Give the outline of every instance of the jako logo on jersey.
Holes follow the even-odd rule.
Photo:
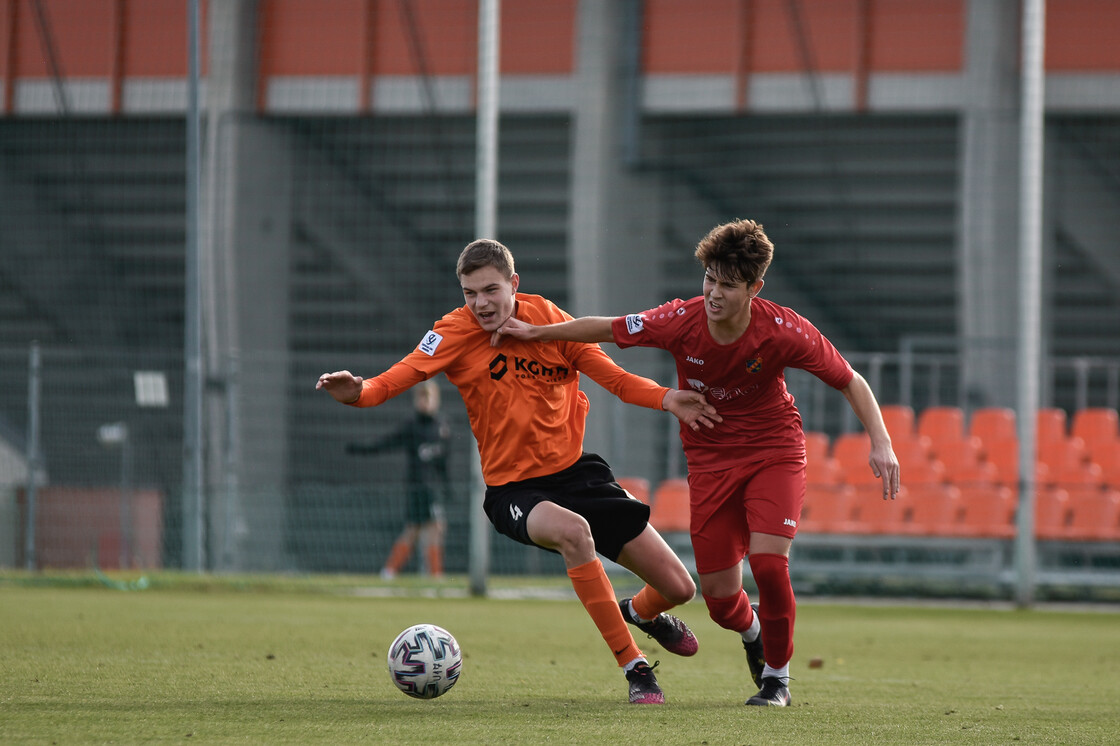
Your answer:
[[[698,365],[704,365],[704,360],[695,358],[689,355],[690,356],[686,356],[686,361],[693,364]]]
[[[762,358],[753,358],[747,362],[746,366],[746,370],[751,373],[757,373],[761,371],[762,367]]]
[[[428,331],[418,346],[419,350],[430,356],[434,355],[443,338],[441,335],[432,331]]]
[[[787,518],[783,521],[784,525],[792,527],[796,527],[797,523],[793,519]]]
[[[644,317],[640,314],[631,314],[626,316],[626,323],[628,334],[636,334],[642,330],[644,326]]]
[[[513,368],[517,376],[523,378],[541,378],[551,382],[559,382],[569,378],[570,368],[559,366],[554,368],[543,365],[537,361],[520,357],[514,357]],[[490,376],[492,380],[499,380],[509,371],[508,358],[500,353],[489,362]]]
[[[511,504],[510,507],[510,512],[512,517],[514,521],[519,521],[523,514],[522,511],[518,506]]]

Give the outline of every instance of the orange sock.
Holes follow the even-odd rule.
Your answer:
[[[433,576],[438,577],[443,575],[443,564],[442,547],[437,544],[432,544],[427,547],[427,556],[429,573]]]
[[[600,561],[598,557],[590,562],[567,570],[577,596],[583,604],[612,652],[620,667],[641,656],[642,652],[638,648],[622,615],[612,587]]]
[[[647,585],[633,597],[631,603],[634,611],[642,620],[651,620],[655,618],[661,613],[675,607],[650,585]]]
[[[405,564],[412,550],[412,543],[404,539],[401,539],[394,543],[389,556],[383,568],[393,573],[399,572],[400,568]]]

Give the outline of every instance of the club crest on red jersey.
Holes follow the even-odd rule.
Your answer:
[[[762,369],[762,358],[753,358],[746,363],[746,370],[751,373],[759,373]]]

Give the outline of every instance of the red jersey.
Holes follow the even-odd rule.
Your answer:
[[[727,468],[733,461],[765,459],[773,450],[805,449],[800,415],[784,382],[785,368],[805,369],[836,389],[845,388],[855,373],[838,351],[813,325],[790,309],[757,297],[751,299],[751,319],[747,331],[731,345],[718,344],[709,333],[703,296],[684,301],[677,299],[644,313],[620,317],[611,322],[614,339],[620,347],[639,346],[662,348],[672,353],[676,363],[679,388],[701,391],[724,419],[715,429],[702,428],[697,432],[682,426],[681,436],[690,472],[713,471]]]
[[[442,371],[458,389],[466,405],[471,427],[478,444],[484,480],[490,486],[556,473],[572,465],[581,457],[589,400],[578,387],[580,371],[626,402],[660,410],[668,388],[622,369],[596,344],[569,342],[525,342],[504,336],[500,347],[490,347],[490,333],[483,330],[466,305],[445,315],[421,341],[416,349],[380,376],[365,380],[356,406],[375,406]],[[571,320],[571,316],[543,297],[518,293],[515,317],[537,326]]]

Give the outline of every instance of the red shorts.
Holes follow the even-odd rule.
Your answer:
[[[705,574],[720,571],[736,565],[749,553],[749,537],[751,532],[777,535],[792,539],[795,535],[805,497],[806,477],[804,456],[796,456],[742,464],[722,471],[693,473],[688,476],[691,510],[690,531],[698,573]]]

